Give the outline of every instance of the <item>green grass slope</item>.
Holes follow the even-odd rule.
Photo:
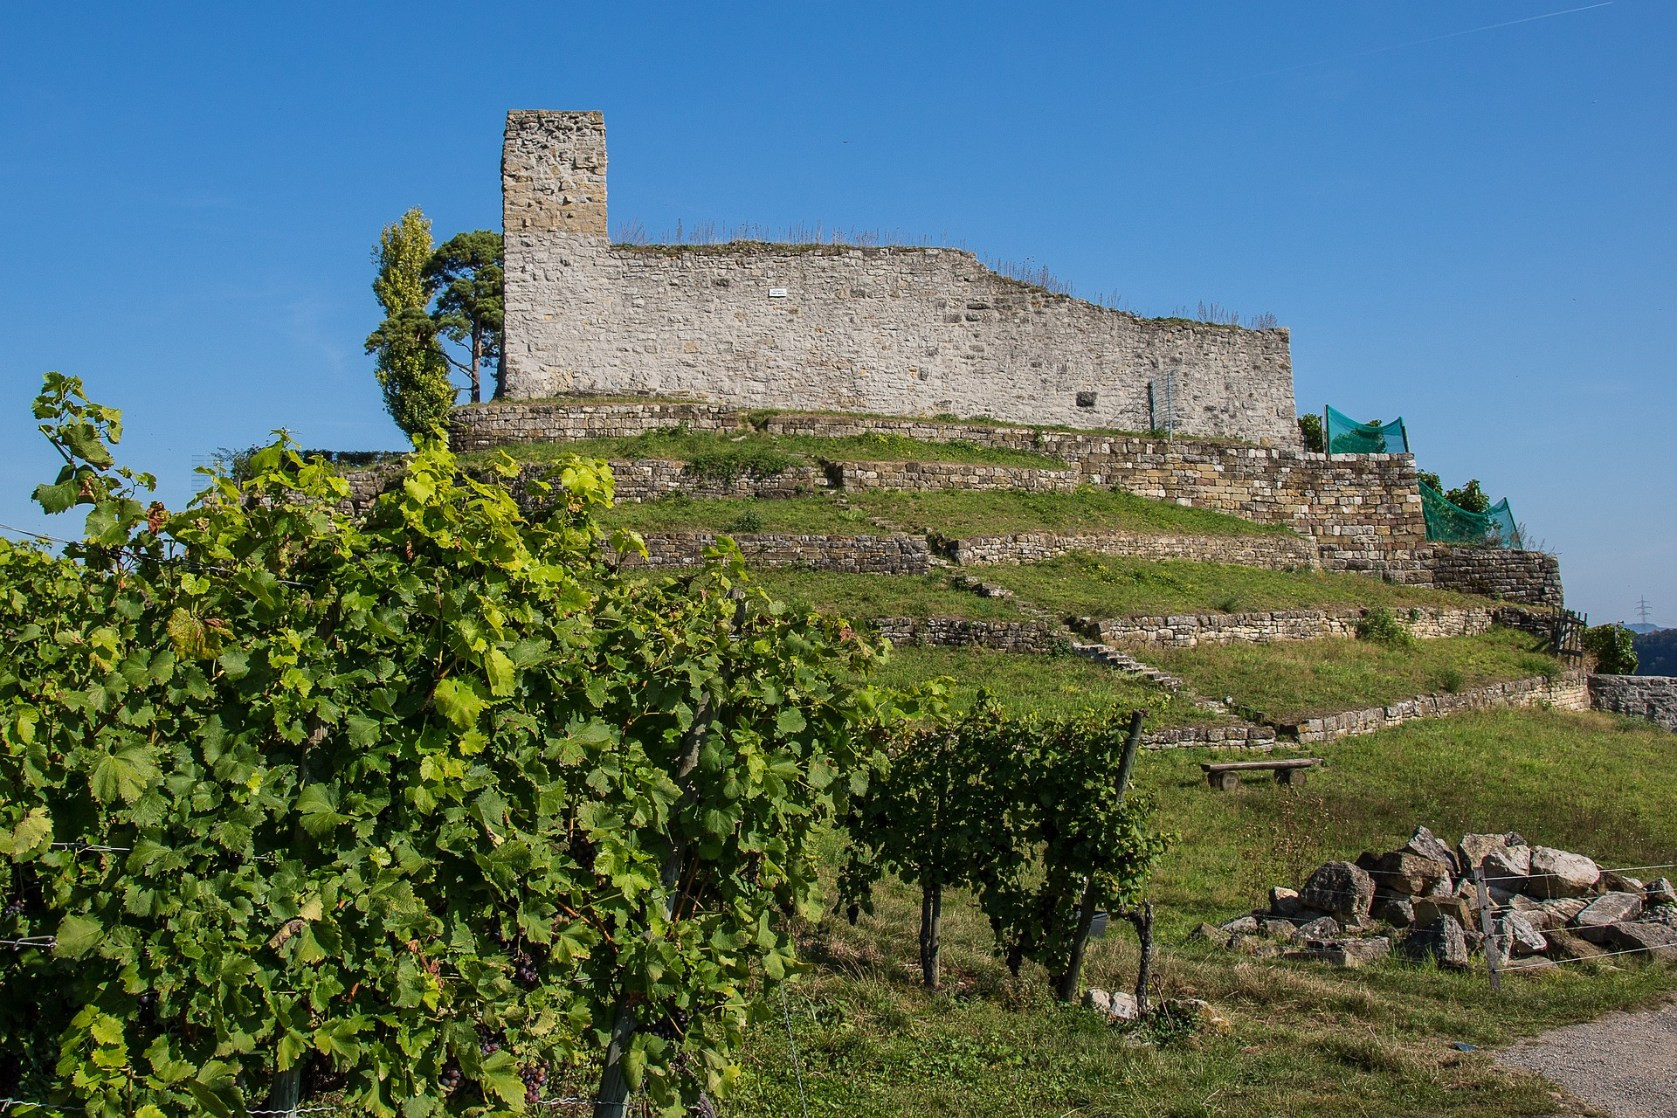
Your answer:
[[[1316,571],[1279,571],[1233,565],[1176,561],[1157,562],[1126,558],[1073,554],[1031,565],[987,567],[975,570],[984,580],[1004,586],[1024,599],[1060,615],[1111,618],[1124,616],[1371,606],[1405,609],[1412,607],[1486,605],[1488,600],[1430,588],[1392,584],[1357,574]]]
[[[1245,708],[1261,711],[1269,720],[1286,723],[1316,714],[1379,706],[1426,693],[1455,692],[1497,681],[1558,674],[1563,668],[1557,659],[1540,651],[1540,639],[1524,632],[1497,629],[1482,635],[1431,640],[1400,646],[1366,640],[1334,638],[1312,641],[1253,644],[1201,645],[1189,649],[1147,650],[1146,661],[1184,679],[1200,694],[1232,697]]]
[[[1269,883],[1293,883],[1320,861],[1399,843],[1419,821],[1453,839],[1464,830],[1518,830],[1532,839],[1590,853],[1608,867],[1677,862],[1677,817],[1666,809],[1677,765],[1669,734],[1604,716],[1535,711],[1486,713],[1406,726],[1334,747],[1329,768],[1300,791],[1253,780],[1231,795],[1208,791],[1196,763],[1219,754],[1171,751],[1143,756],[1135,779],[1161,799],[1160,822],[1181,836],[1155,877],[1161,986],[1167,995],[1205,997],[1230,1020],[1233,1031],[1140,1048],[1087,1012],[1053,1005],[1040,971],[1013,979],[991,953],[988,927],[972,907],[951,901],[945,905],[945,990],[930,996],[916,987],[917,892],[889,882],[878,894],[878,912],[853,928],[834,916],[802,929],[810,970],[749,1036],[742,1093],[724,1112],[760,1116],[845,1115],[1307,1116],[1542,1115],[1560,1111],[1546,1083],[1500,1071],[1485,1052],[1459,1053],[1455,1041],[1486,1047],[1616,1008],[1636,1007],[1677,989],[1677,968],[1656,964],[1594,965],[1510,980],[1493,996],[1483,973],[1456,974],[1394,961],[1354,972],[1279,960],[1256,960],[1182,942],[1196,921],[1225,919],[1253,906]],[[1136,951],[1127,930],[1095,942],[1087,967],[1090,984],[1126,990],[1133,981]]]

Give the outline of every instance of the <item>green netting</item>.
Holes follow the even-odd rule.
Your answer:
[[[1340,454],[1409,453],[1409,446],[1405,427],[1401,417],[1388,424],[1360,424],[1330,407],[1326,409],[1326,445],[1329,453]]]
[[[1427,540],[1439,542],[1521,549],[1522,542],[1507,500],[1502,500],[1483,513],[1476,513],[1459,507],[1425,482],[1418,484],[1422,495]]]

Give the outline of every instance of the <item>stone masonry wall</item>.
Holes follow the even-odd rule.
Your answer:
[[[868,628],[899,646],[911,645],[953,647],[977,646],[1011,652],[1041,654],[1053,653],[1064,644],[1065,637],[1050,623],[1039,621],[1018,622],[941,617],[923,618],[890,617],[870,619]]]
[[[1355,637],[1362,609],[1298,610],[1158,616],[1141,616],[1107,619],[1084,619],[1075,627],[1085,635],[1107,644],[1164,648],[1187,648],[1202,644],[1257,643]],[[1405,622],[1418,639],[1432,639],[1488,633],[1501,611],[1488,608],[1430,608],[1419,610],[1419,617]]]
[[[680,461],[656,459],[611,460],[617,500],[631,502],[651,500],[678,493],[695,498],[792,498],[810,495],[828,489],[831,481],[820,467],[794,467],[767,477],[744,475],[728,478],[707,478],[695,475]]]
[[[607,236],[604,120],[596,113],[514,111],[508,117],[504,152],[506,392],[516,400],[584,393],[678,396],[750,407],[807,407],[904,415],[960,414],[1041,423],[1143,430],[1168,426],[1178,433],[1229,436],[1289,447],[1298,445],[1288,333],[1173,320],[1147,320],[1021,284],[989,271],[971,253],[948,249],[749,244],[697,246],[613,246]]]
[[[1439,547],[1434,548],[1433,584],[1439,588],[1490,596],[1531,605],[1562,605],[1564,600],[1557,557],[1542,552],[1476,547]]]
[[[1301,744],[1323,743],[1368,734],[1412,720],[1442,717],[1473,710],[1527,707],[1545,704],[1564,710],[1589,710],[1590,696],[1585,672],[1572,670],[1553,680],[1538,676],[1449,693],[1422,695],[1378,708],[1343,712],[1309,719],[1297,724],[1277,727],[1281,737],[1294,738]]]
[[[1011,535],[957,539],[933,537],[935,552],[962,566],[1034,563],[1075,552],[1092,553],[1155,561],[1174,560],[1221,563],[1278,570],[1308,569],[1316,566],[1316,549],[1310,540],[1287,536],[1222,536],[1126,532],[1080,534],[1020,533]]]
[[[1597,674],[1589,677],[1590,704],[1598,710],[1644,718],[1669,731],[1677,732],[1677,677],[1659,676],[1633,676]]]
[[[1119,488],[1148,497],[1233,514],[1259,523],[1285,525],[1315,538],[1330,569],[1359,570],[1404,581],[1428,583],[1429,556],[1413,458],[1406,455],[1335,456],[1209,441],[890,418],[791,413],[769,416],[761,422],[768,433],[836,437],[883,433],[934,441],[968,441],[987,447],[1038,452],[1064,460],[1073,474],[1069,480],[1044,471],[1041,482],[1054,488],[1072,483]],[[747,415],[738,409],[669,403],[543,403],[494,403],[457,409],[450,423],[454,446],[479,447],[499,441],[557,441],[608,434],[631,434],[680,423],[697,430],[736,431],[748,428]]]
[[[758,568],[794,567],[819,570],[888,574],[922,574],[930,570],[930,554],[924,538],[904,535],[851,537],[770,533],[741,534],[733,536],[748,564]],[[624,556],[624,568],[676,569],[702,566],[704,551],[718,540],[717,534],[698,532],[671,532],[667,533],[642,533],[649,553],[646,558]]]

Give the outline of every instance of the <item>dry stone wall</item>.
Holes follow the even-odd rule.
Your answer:
[[[969,253],[950,249],[738,244],[704,246],[613,246],[606,234],[606,156],[603,119],[596,113],[514,111],[508,117],[504,151],[506,392],[517,400],[587,393],[681,396],[751,407],[799,406],[905,415],[958,414],[1090,427],[1160,428],[1296,446],[1297,439],[1288,333],[1174,320],[1149,320],[1024,285],[993,273]]]
[[[1564,601],[1557,557],[1543,552],[1476,547],[1439,547],[1433,549],[1433,584],[1440,588],[1485,595],[1524,604],[1558,606]]]
[[[887,617],[868,620],[868,628],[899,646],[982,647],[1015,653],[1048,654],[1062,649],[1066,643],[1064,634],[1050,623],[1039,621],[1008,621],[939,617],[923,618]]]
[[[1080,534],[1022,533],[1000,536],[955,539],[933,537],[935,551],[952,562],[965,566],[1033,563],[1076,552],[1112,555],[1153,561],[1170,560],[1222,563],[1278,570],[1313,569],[1316,565],[1316,547],[1307,539],[1285,536],[1220,536],[1126,532]]]
[[[1084,635],[1113,645],[1164,648],[1187,648],[1202,644],[1263,643],[1312,640],[1329,637],[1352,638],[1364,611],[1358,609],[1335,610],[1299,610],[1128,617],[1109,619],[1082,619],[1076,627]],[[1427,608],[1405,623],[1418,639],[1433,639],[1481,634],[1490,631],[1502,611],[1489,608]]]
[[[1659,676],[1635,676],[1598,674],[1590,676],[1589,685],[1591,702],[1594,709],[1648,719],[1666,730],[1677,732],[1677,677]]]
[[[1259,523],[1285,525],[1314,538],[1328,568],[1360,571],[1407,582],[1430,583],[1430,558],[1413,459],[1406,455],[1335,456],[1222,442],[889,418],[794,413],[768,416],[761,424],[770,433],[834,438],[870,434],[896,434],[929,441],[969,441],[981,446],[1041,453],[1067,462],[1067,471],[929,463],[859,464],[843,484],[900,488],[942,488],[962,485],[1059,490],[1083,485],[1120,488],[1147,497],[1237,515]],[[526,441],[557,441],[606,434],[631,434],[683,423],[696,430],[737,431],[750,427],[743,410],[680,404],[649,404],[641,417],[634,403],[564,404],[548,402],[491,404],[457,409],[451,426],[456,445],[478,447],[503,437]],[[932,485],[929,480],[941,476],[948,482]]]
[[[792,567],[816,570],[885,574],[922,574],[930,570],[930,554],[924,539],[916,536],[839,536],[768,533],[734,534],[733,538],[748,564],[758,568]],[[667,533],[642,533],[648,552],[646,557],[623,555],[621,564],[626,568],[675,569],[701,567],[706,549],[716,544],[718,534],[698,532],[671,532]]]
[[[1540,676],[1487,685],[1454,693],[1429,694],[1370,709],[1340,712],[1278,727],[1279,735],[1306,744],[1324,743],[1369,734],[1413,720],[1443,717],[1474,710],[1528,707],[1545,704],[1561,710],[1581,711],[1590,709],[1590,696],[1586,672],[1570,670],[1553,680]]]

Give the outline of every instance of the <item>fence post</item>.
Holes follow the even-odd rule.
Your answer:
[[[1493,932],[1489,891],[1482,866],[1475,868],[1474,872],[1480,927],[1484,937],[1483,949],[1487,964],[1490,987],[1493,993],[1499,994],[1501,989],[1500,970],[1496,940]]]
[[[1085,953],[1095,914],[1096,898],[1094,881],[1092,874],[1084,892],[1066,969],[1058,978],[1056,985],[1056,998],[1067,1003],[1076,997]],[[1138,709],[1132,713],[1115,787],[1119,802],[1123,801],[1142,734],[1142,724],[1147,712]],[[1151,918],[1149,909],[1149,932]]]

